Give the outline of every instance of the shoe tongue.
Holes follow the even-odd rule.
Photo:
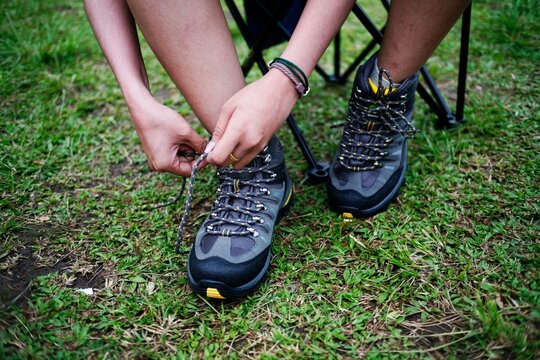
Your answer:
[[[245,172],[233,172],[229,174],[228,173],[228,177],[239,180],[243,180],[245,181],[254,178],[254,174],[253,173]]]

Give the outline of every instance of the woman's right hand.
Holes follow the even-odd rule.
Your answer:
[[[185,119],[175,111],[152,98],[144,103],[138,105],[136,110],[130,109],[132,119],[138,134],[152,170],[162,172],[167,172],[186,177],[190,176],[193,164],[195,159],[192,157],[185,157],[178,154],[180,152],[196,153],[201,153],[204,149],[207,143],[205,139],[195,132]]]

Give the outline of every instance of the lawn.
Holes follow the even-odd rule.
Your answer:
[[[182,180],[177,177],[150,171],[119,90],[87,22],[81,2],[62,0],[40,1],[9,0],[0,13],[0,358],[341,358],[502,358],[531,359],[540,357],[539,190],[540,5],[538,1],[478,1],[474,3],[465,126],[451,132],[435,129],[435,117],[418,96],[414,119],[419,132],[410,145],[407,181],[398,199],[387,211],[368,219],[345,222],[327,208],[325,186],[310,184],[306,177],[304,161],[287,127],[279,131],[296,188],[295,207],[277,228],[272,249],[274,257],[269,275],[259,291],[245,299],[221,302],[194,296],[186,280],[186,256],[174,253],[176,225],[183,211],[181,204],[150,212],[147,207],[174,197]],[[329,161],[339,141],[341,131],[330,126],[345,119],[351,83],[331,87],[314,73],[311,93],[296,105],[295,114],[317,157]],[[427,65],[452,105],[455,100],[459,38],[459,27],[454,28]],[[152,90],[158,99],[180,112],[203,134],[188,106],[144,43]],[[217,182],[210,167],[198,175],[188,238],[192,238],[209,209]],[[343,30],[344,61],[350,59],[370,37],[351,18]],[[380,24],[385,15],[375,1],[368,1],[367,7]],[[242,55],[247,53],[236,28],[231,29]],[[322,60],[323,66],[330,66],[331,50]],[[268,51],[267,58],[279,54],[279,47]],[[80,290],[93,288],[91,296]],[[248,79],[260,76],[254,71]]]

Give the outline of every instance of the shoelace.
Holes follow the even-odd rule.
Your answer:
[[[341,144],[342,151],[338,159],[342,165],[352,171],[363,171],[376,169],[382,166],[381,161],[389,154],[385,149],[392,141],[392,135],[398,133],[409,139],[416,133],[416,129],[404,114],[406,109],[407,94],[400,95],[397,100],[391,100],[391,91],[385,95],[385,89],[383,85],[383,75],[387,76],[390,90],[394,87],[394,83],[388,71],[382,67],[379,72],[379,83],[375,100],[363,95],[362,91],[357,86],[351,99],[351,111],[344,124],[344,140]],[[363,135],[370,135],[370,140],[365,142],[361,140]],[[363,162],[363,165],[352,165],[352,161]],[[356,149],[366,149],[360,152]],[[400,122],[404,123],[403,128]]]
[[[256,199],[262,197],[270,196],[271,192],[263,185],[271,182],[276,178],[277,174],[268,168],[272,159],[271,154],[258,154],[253,161],[254,166],[240,169],[226,168],[219,168],[218,173],[221,183],[217,191],[217,196],[214,202],[214,208],[210,215],[210,221],[206,227],[207,233],[216,235],[227,236],[243,236],[251,234],[256,238],[259,234],[253,226],[264,223],[264,219],[256,214],[267,209],[266,205]],[[243,175],[248,175],[249,179],[240,179]],[[228,228],[227,225],[232,225],[237,227],[234,229]],[[258,177],[254,176],[257,173],[262,175]],[[258,166],[256,165],[262,161],[262,165]],[[264,174],[269,176],[261,176]]]
[[[263,155],[259,154],[255,159],[263,159],[264,165],[260,167],[253,167],[240,169],[222,168],[218,170],[218,177],[223,180],[217,192],[217,197],[214,203],[216,210],[211,213],[212,222],[207,227],[207,232],[227,236],[252,234],[256,238],[259,233],[251,226],[257,223],[264,223],[263,219],[254,214],[259,211],[266,210],[266,206],[253,198],[263,195],[269,196],[271,191],[259,185],[271,182],[278,175],[268,169],[271,158],[270,154]],[[195,162],[189,179],[184,177],[177,196],[171,201],[153,206],[151,209],[159,209],[177,203],[184,192],[187,180],[188,187],[184,211],[178,226],[175,247],[177,253],[184,254],[190,251],[181,248],[185,228],[191,209],[195,179],[200,163],[209,155],[208,151],[201,154],[193,153],[184,153],[178,154],[185,157],[198,157]],[[267,178],[262,177],[257,179],[241,180],[228,176],[235,174],[253,174],[257,172],[265,173],[271,176]],[[236,205],[232,206],[225,202],[231,197],[256,205],[253,207]],[[225,224],[238,225],[246,230],[213,229]],[[223,213],[232,211],[243,214],[245,218],[232,219]],[[245,194],[240,194],[240,186],[251,186]],[[259,189],[253,192],[248,191],[254,189]],[[230,191],[231,185],[234,192]]]
[[[183,255],[189,251],[181,249],[181,245],[183,241],[183,232],[191,209],[195,179],[200,163],[207,157],[209,153],[205,152],[201,154],[193,153],[187,153],[183,152],[178,154],[184,157],[192,157],[198,156],[193,167],[189,178],[183,178],[178,194],[175,198],[168,202],[153,206],[151,209],[157,209],[172,205],[178,202],[184,192],[186,185],[186,180],[188,185],[188,189],[186,197],[184,212],[178,226],[177,233],[177,239],[175,244],[176,252]]]

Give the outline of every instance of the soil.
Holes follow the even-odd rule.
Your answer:
[[[42,251],[38,256],[35,252],[35,244],[44,242],[59,235],[63,230],[49,224],[45,223],[26,226],[24,230],[20,231],[15,234],[20,244],[0,260],[0,304],[7,306],[11,304],[23,305],[31,298],[31,281],[36,277],[52,273],[65,273],[70,275],[69,270],[76,259],[74,254]],[[101,266],[96,266],[94,273],[77,274],[72,286],[76,288],[101,288],[104,283]]]

